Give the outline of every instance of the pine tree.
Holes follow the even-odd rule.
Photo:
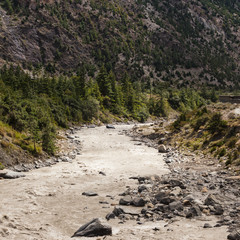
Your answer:
[[[99,86],[99,89],[102,95],[105,96],[111,97],[112,95],[112,90],[111,81],[109,77],[108,76],[106,69],[103,64],[103,66],[101,68],[99,73],[98,74],[96,79]]]

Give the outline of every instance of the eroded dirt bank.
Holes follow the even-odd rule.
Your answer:
[[[122,130],[128,130],[131,126],[123,125],[110,130],[104,127],[90,128],[84,128],[72,135],[82,142],[82,152],[71,162],[62,162],[51,167],[47,167],[25,173],[26,177],[13,180],[0,180],[0,235],[0,239],[45,240],[68,240],[76,230],[82,225],[96,217],[103,218],[117,206],[120,198],[119,194],[124,192],[128,189],[138,189],[138,183],[136,179],[128,179],[135,176],[162,176],[171,172],[163,160],[163,155],[159,154],[156,149],[147,146],[138,141],[134,141],[122,133]],[[151,239],[194,240],[203,239],[207,240],[226,239],[228,234],[226,225],[215,228],[202,228],[207,221],[213,227],[219,219],[214,216],[202,216],[197,218],[187,219],[183,217],[177,217],[173,219],[156,220],[144,219],[140,226],[136,216],[127,221],[122,221],[118,218],[112,219],[108,222],[113,228],[113,236],[108,236],[104,239]],[[90,197],[82,195],[83,192],[96,192],[98,196]],[[131,211],[141,211],[142,208],[130,207]],[[102,236],[90,239],[103,239]]]

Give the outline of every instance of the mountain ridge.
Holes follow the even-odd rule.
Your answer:
[[[240,32],[240,18],[238,1],[222,1],[194,0],[190,2],[173,0],[160,2],[152,0],[142,1],[101,1],[97,0],[87,1],[18,1],[6,0],[0,9],[1,20],[0,29],[0,64],[11,63],[19,64],[25,69],[44,69],[52,74],[59,72],[66,74],[76,72],[78,68],[84,66],[89,76],[94,77],[104,63],[108,71],[112,70],[119,80],[122,76],[124,71],[128,72],[131,77],[132,81],[140,81],[149,84],[157,82],[165,82],[171,85],[183,86],[196,85],[210,85],[220,88],[224,87],[239,88],[239,77],[240,67],[239,54]]]

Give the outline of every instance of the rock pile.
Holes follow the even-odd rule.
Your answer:
[[[214,215],[219,216],[219,220],[214,227],[218,227],[224,225],[228,225],[231,232],[240,227],[240,202],[237,200],[240,195],[239,181],[229,182],[230,180],[225,181],[221,176],[216,177],[214,174],[205,175],[188,173],[172,173],[161,178],[157,176],[145,177],[130,177],[138,180],[138,186],[135,190],[128,187],[126,191],[120,194],[119,206],[116,206],[106,217],[107,221],[113,218],[118,218],[122,224],[128,220],[136,220],[138,224],[142,224],[146,221],[157,221],[167,219],[172,219],[177,216],[187,218],[200,218],[204,216]],[[231,192],[229,185],[236,186],[235,192]],[[213,227],[207,223],[202,226],[208,228]],[[230,239],[238,239],[232,237],[232,234]],[[205,191],[201,190],[205,187]]]

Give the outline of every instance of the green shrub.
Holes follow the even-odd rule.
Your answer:
[[[217,147],[215,146],[214,146],[210,149],[210,153],[214,153],[212,152],[216,151]]]
[[[0,170],[3,170],[5,167],[0,161]]]
[[[225,148],[221,148],[219,151],[219,152],[218,156],[221,157],[223,157],[226,153],[226,149]]]
[[[238,138],[234,137],[232,137],[229,141],[227,145],[229,148],[234,148],[236,143],[238,140]]]
[[[149,113],[146,107],[142,107],[137,114],[137,120],[142,123],[143,123],[148,119],[149,115]]]
[[[208,125],[208,128],[207,128],[212,134],[217,133],[222,133],[225,129],[226,131],[227,126],[227,122],[223,120],[222,119],[222,115],[219,113],[215,113],[211,118]]]
[[[209,119],[208,117],[202,117],[198,119],[197,120],[194,124],[193,122],[193,127],[195,131],[199,130],[200,127],[205,125],[206,123]]]

